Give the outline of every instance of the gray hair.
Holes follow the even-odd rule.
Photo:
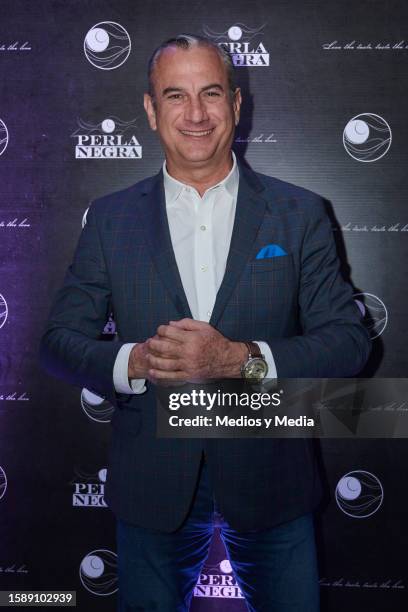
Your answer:
[[[207,38],[199,35],[186,34],[182,33],[163,42],[153,51],[148,63],[148,93],[154,100],[153,73],[154,69],[160,56],[165,49],[171,47],[175,47],[188,50],[194,47],[204,47],[214,49],[217,53],[226,67],[230,95],[231,99],[236,88],[235,77],[235,68],[231,56],[226,49]]]

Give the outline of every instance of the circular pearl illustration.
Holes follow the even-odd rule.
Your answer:
[[[349,476],[341,479],[337,486],[337,490],[342,499],[351,500],[358,498],[361,493],[362,488],[359,480],[354,477]]]
[[[85,41],[87,48],[97,53],[99,53],[106,50],[109,45],[109,35],[107,31],[102,28],[95,27],[88,31],[86,36]]]
[[[367,518],[377,512],[381,505],[383,500],[383,488],[378,478],[373,474],[367,471],[361,470],[358,470],[345,474],[338,482],[335,493],[335,497],[338,507],[347,515],[354,518]]]
[[[0,155],[2,155],[6,149],[8,144],[9,138],[8,130],[6,125],[3,120],[0,119]]]
[[[81,404],[85,413],[91,420],[102,423],[106,423],[110,422],[111,417],[114,411],[113,407],[106,399],[83,387],[81,394]]]
[[[0,295],[0,329],[5,325],[8,315],[8,306],[6,301],[3,295],[1,293]]]
[[[220,569],[223,573],[232,573],[232,571],[233,571],[229,560],[227,559],[223,560],[222,560],[219,565]]]
[[[83,558],[80,564],[79,573],[81,582],[85,589],[96,595],[103,596],[107,596],[111,595],[117,591],[117,555],[109,550],[105,549],[98,549],[90,552]]]
[[[237,41],[241,39],[243,33],[241,28],[240,27],[235,25],[236,26],[231,26],[228,31],[228,37],[233,41]]]
[[[85,576],[92,578],[99,578],[103,573],[104,569],[104,565],[103,561],[99,556],[93,555],[87,555],[83,560],[81,564],[81,568]]]
[[[360,144],[364,143],[368,139],[370,131],[368,125],[365,121],[359,120],[352,120],[348,122],[345,128],[345,136],[347,140],[351,143],[356,144]]]
[[[355,302],[361,312],[363,319],[363,323],[370,334],[371,339],[375,339],[383,333],[388,323],[388,311],[383,301],[376,296],[370,293],[358,293],[354,295]]]
[[[346,151],[353,159],[363,162],[373,162],[382,158],[387,152],[391,145],[392,137],[391,128],[385,119],[378,115],[373,113],[363,113],[354,117],[348,121],[343,131],[343,144]]]
[[[101,125],[102,129],[105,133],[112,133],[115,129],[116,125],[114,121],[114,120],[108,118],[103,121]]]
[[[120,67],[127,59],[131,50],[131,42],[130,37],[125,28],[116,22],[107,21],[95,24],[86,34],[84,41],[84,52],[87,59],[94,67],[104,70],[111,70]]]

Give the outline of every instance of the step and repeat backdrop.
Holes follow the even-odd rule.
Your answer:
[[[346,277],[353,283],[356,302],[373,339],[373,353],[363,375],[367,377],[406,377],[408,360],[407,331],[408,195],[408,129],[406,111],[408,72],[408,8],[404,2],[370,0],[270,2],[266,0],[186,1],[138,0],[2,0],[0,28],[0,174],[0,589],[76,589],[79,611],[115,611],[117,586],[114,518],[103,499],[112,406],[88,390],[73,388],[42,373],[37,361],[38,344],[55,291],[60,287],[92,199],[128,186],[158,171],[162,162],[162,151],[144,116],[142,101],[146,85],[146,65],[152,49],[165,39],[183,31],[204,35],[230,50],[244,98],[242,119],[236,134],[234,149],[253,169],[308,188],[325,198]],[[408,545],[408,454],[406,441],[397,439],[323,440],[318,448],[326,495],[317,519],[322,611],[406,611],[408,603],[408,572],[405,553]],[[212,548],[195,590],[191,611],[238,612],[247,609],[215,526]],[[108,320],[101,339],[110,342],[115,334],[115,321]],[[403,402],[388,409],[407,410]]]

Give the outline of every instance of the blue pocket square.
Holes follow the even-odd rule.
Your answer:
[[[286,251],[283,250],[279,245],[275,244],[270,244],[263,247],[261,248],[256,257],[256,259],[261,259],[287,255]]]

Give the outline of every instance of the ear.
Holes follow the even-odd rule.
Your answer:
[[[241,92],[240,88],[236,88],[236,89],[233,95],[233,109],[235,120],[235,125],[237,126],[239,122],[240,116],[240,111],[242,100]]]
[[[155,131],[157,129],[156,114],[156,113],[153,101],[151,96],[147,93],[145,93],[144,96],[144,106],[151,129]]]

